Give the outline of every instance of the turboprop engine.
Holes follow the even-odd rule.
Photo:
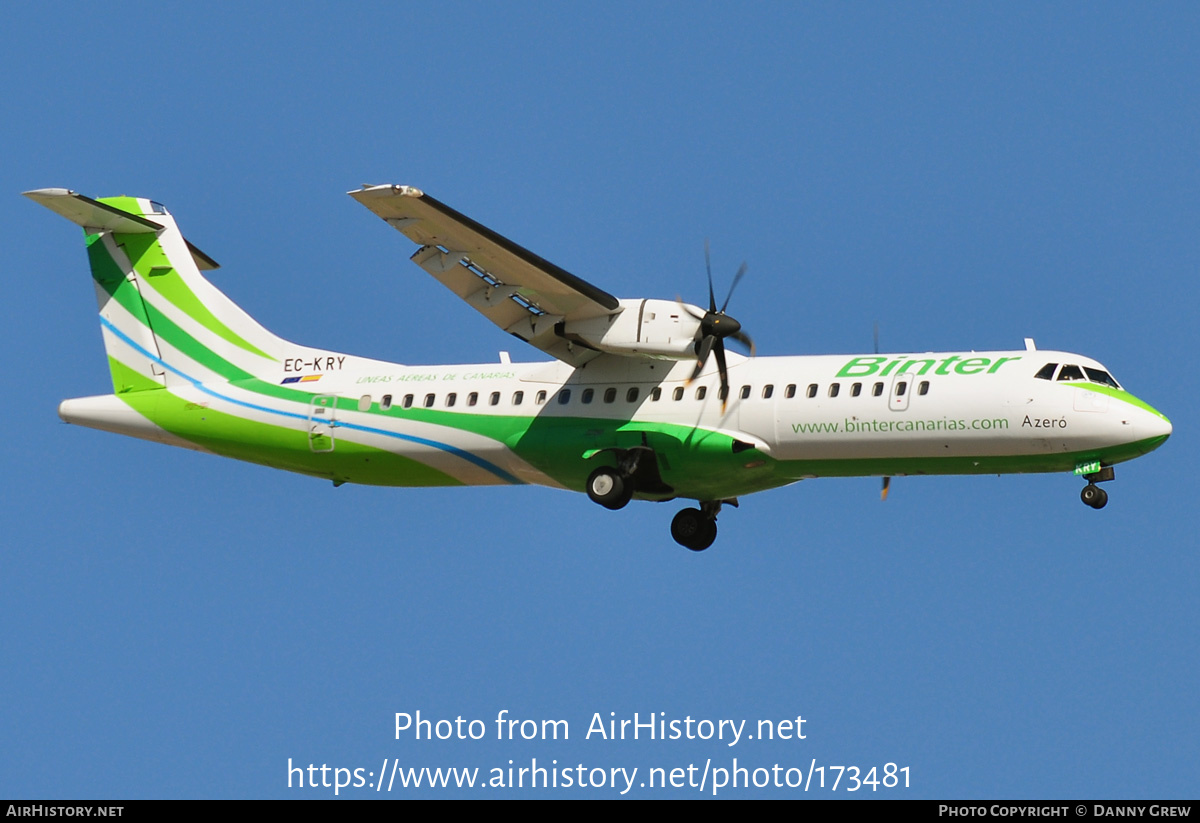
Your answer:
[[[615,354],[634,354],[669,360],[696,359],[701,327],[705,313],[702,309],[673,301],[654,299],[622,299],[618,310],[610,315],[565,322],[557,332],[562,337],[603,352]]]

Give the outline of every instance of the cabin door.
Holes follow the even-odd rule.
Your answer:
[[[909,399],[914,389],[915,374],[910,373],[897,374],[893,379],[889,397],[889,408],[894,411],[907,411],[909,404]]]
[[[326,452],[333,452],[335,443],[334,430],[336,423],[336,395],[316,395],[311,399],[308,420],[309,443],[311,451],[319,453]]]

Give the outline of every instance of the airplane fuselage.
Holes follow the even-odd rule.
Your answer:
[[[169,388],[63,402],[60,413],[66,421],[199,449],[344,482],[405,486],[531,483],[582,491],[590,471],[621,452],[644,444],[655,452],[663,487],[637,493],[638,498],[721,500],[814,477],[1071,471],[1088,463],[1111,465],[1146,453],[1164,442],[1171,429],[1164,416],[1121,388],[1087,380],[1083,368],[1107,373],[1097,361],[1076,354],[1038,350],[909,354],[734,358],[729,367],[730,395],[723,405],[715,369],[689,382],[692,364],[601,357],[578,369],[563,363],[499,363],[414,367],[298,347],[281,358],[277,377],[208,384],[182,373]],[[1040,379],[1034,375],[1048,364],[1076,367],[1085,380]]]

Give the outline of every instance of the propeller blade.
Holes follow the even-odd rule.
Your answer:
[[[709,304],[709,312],[715,312],[716,308],[711,269],[709,242],[707,238],[705,240],[705,256],[709,295],[710,299]]]
[[[749,350],[751,356],[754,356],[756,351],[755,346],[751,338],[746,333],[739,330],[739,331],[729,336],[733,339],[746,346]]]
[[[890,485],[891,476],[885,476],[882,481],[881,501],[886,501]]]
[[[747,264],[743,261],[736,274],[733,280],[729,291],[723,305],[720,310],[721,313],[724,313],[729,303],[735,288],[747,270]]]
[[[686,382],[689,384],[697,378],[702,372],[708,356],[713,346],[715,338],[711,335],[707,335],[701,339],[697,353],[698,361],[692,373]]]
[[[727,406],[729,391],[729,387],[724,346],[723,340],[717,338],[714,348],[714,352],[720,376],[721,385],[720,392],[722,414],[724,414]]]
[[[703,321],[707,315],[704,313],[699,313],[696,308],[682,302],[681,298],[677,296],[677,304],[681,310],[696,319]]]

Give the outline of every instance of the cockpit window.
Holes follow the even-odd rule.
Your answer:
[[[1121,387],[1109,373],[1103,370],[1086,367],[1084,369],[1090,381],[1096,383],[1109,386],[1113,388],[1120,389]]]
[[[166,208],[160,203],[153,201],[150,202],[151,209],[151,213],[156,214],[169,214]]]
[[[1109,386],[1120,390],[1121,387],[1109,373],[1101,369],[1086,367],[1081,368],[1076,365],[1063,365],[1057,376],[1057,381],[1080,381],[1087,380],[1093,383]],[[1035,374],[1035,378],[1047,380],[1053,380],[1058,364],[1050,363],[1044,366]]]

